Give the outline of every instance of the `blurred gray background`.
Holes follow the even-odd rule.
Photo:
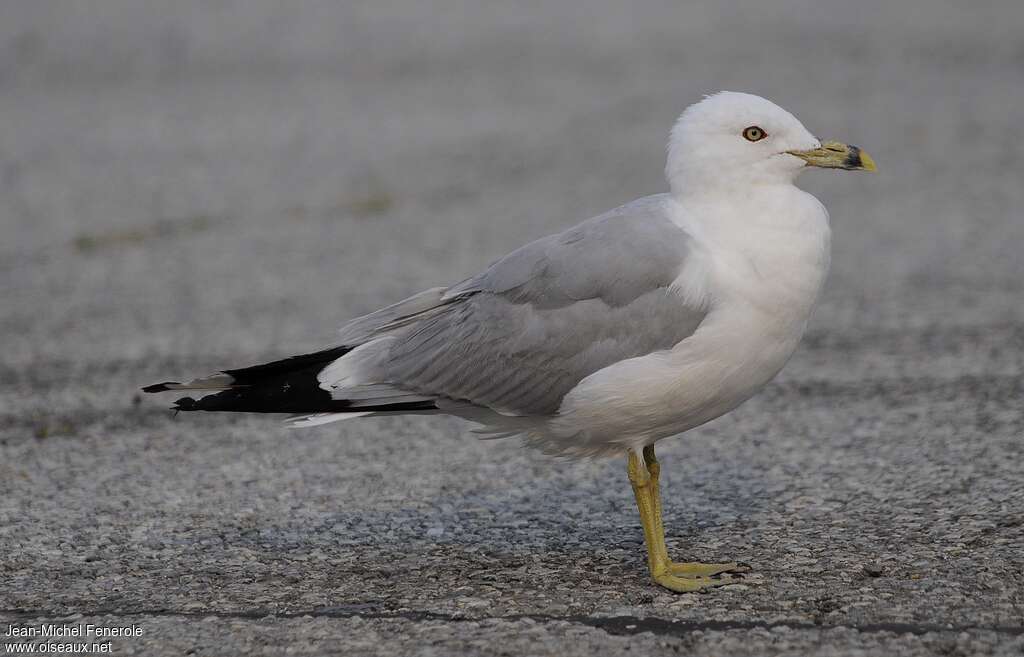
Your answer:
[[[644,654],[1020,654],[1024,640],[1024,443],[1022,439],[1024,243],[1024,3],[1005,1],[492,2],[36,1],[0,6],[0,622],[138,623],[145,636],[114,641],[117,654],[584,654],[639,650]],[[458,281],[517,246],[642,195],[663,191],[664,142],[683,107],[720,88],[759,93],[790,109],[817,135],[861,144],[880,165],[878,175],[813,172],[800,181],[832,211],[834,268],[804,344],[777,382],[732,415],[662,445],[669,548],[680,558],[743,558],[758,570],[747,582],[700,596],[676,596],[647,582],[641,536],[622,462],[549,460],[510,441],[479,442],[456,420],[412,418],[363,421],[292,433],[271,417],[170,415],[163,399],[137,397],[138,386],[321,347],[343,321],[430,286]]]

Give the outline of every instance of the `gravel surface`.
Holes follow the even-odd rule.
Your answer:
[[[1018,2],[722,2],[695,9],[676,2],[529,3],[427,2],[310,3],[121,1],[17,3],[0,20],[0,549],[0,631],[44,623],[140,627],[142,636],[112,639],[114,654],[716,655],[1020,655],[1024,650],[1024,258],[1021,111],[1024,100],[1024,5]],[[674,595],[648,582],[638,521],[623,462],[552,460],[509,441],[478,442],[453,418],[387,418],[288,432],[272,417],[169,414],[165,400],[138,396],[138,386],[320,347],[344,320],[430,286],[457,281],[513,248],[639,196],[663,190],[664,141],[671,123],[685,105],[721,88],[761,93],[791,110],[817,134],[861,144],[879,162],[879,175],[813,172],[801,181],[831,209],[835,234],[833,272],[804,344],[776,382],[732,415],[660,445],[669,546],[677,558],[742,559],[757,569],[742,582],[704,595]]]

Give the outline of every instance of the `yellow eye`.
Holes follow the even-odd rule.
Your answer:
[[[764,138],[768,135],[763,129],[757,126],[749,126],[743,130],[743,137],[749,141],[755,142]]]

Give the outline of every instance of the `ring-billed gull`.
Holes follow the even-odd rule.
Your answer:
[[[693,591],[729,582],[723,575],[749,570],[743,563],[673,563],[667,558],[654,443],[723,415],[756,393],[779,372],[798,344],[828,268],[830,233],[827,211],[817,199],[792,184],[806,166],[875,171],[873,160],[855,146],[817,140],[793,115],[759,96],[722,91],[686,109],[671,132],[666,170],[670,191],[635,201],[511,252],[481,273],[449,287],[434,288],[343,325],[337,346],[279,361],[222,372],[184,384],[171,382],[144,387],[145,391],[198,390],[211,395],[178,399],[175,409],[291,413],[293,426],[310,426],[353,417],[399,413],[446,413],[472,420],[493,436],[517,435],[548,452],[573,455],[626,454],[628,475],[641,517],[651,577],[673,591]]]

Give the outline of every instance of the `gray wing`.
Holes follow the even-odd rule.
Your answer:
[[[586,376],[616,362],[670,348],[693,333],[706,314],[705,308],[687,305],[679,295],[669,290],[692,250],[692,238],[667,218],[662,197],[647,197],[587,221],[563,233],[538,240],[506,256],[480,274],[448,289],[434,306],[421,312],[401,330],[391,333],[387,353],[379,362],[381,382],[424,395],[464,400],[502,412],[521,415],[546,414],[556,411],[564,395]]]

